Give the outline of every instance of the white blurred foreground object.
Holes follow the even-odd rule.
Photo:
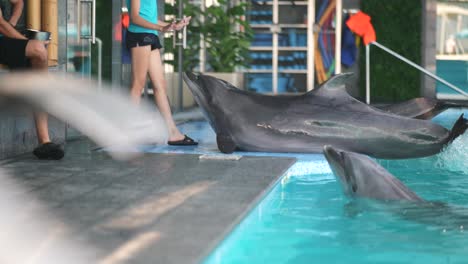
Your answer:
[[[0,99],[11,99],[32,105],[48,113],[69,124],[90,138],[102,147],[121,147],[129,151],[125,153],[121,152],[109,152],[115,159],[127,159],[136,153],[137,145],[152,143],[166,143],[168,138],[168,130],[159,112],[152,110],[142,103],[138,107],[130,101],[130,97],[111,92],[109,88],[97,89],[97,83],[92,81],[80,80],[74,77],[40,73],[14,73],[0,78]]]
[[[76,233],[75,234],[61,221],[51,215],[42,204],[41,204],[2,170],[0,170],[0,225],[1,229],[0,236],[0,263],[31,264],[81,264],[96,263],[97,250],[91,248],[90,244],[83,241],[78,241]]]

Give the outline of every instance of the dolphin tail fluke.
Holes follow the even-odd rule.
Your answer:
[[[463,114],[461,114],[461,115],[459,118],[455,123],[450,133],[448,144],[449,143],[451,142],[466,131],[468,127],[468,120],[463,117]]]

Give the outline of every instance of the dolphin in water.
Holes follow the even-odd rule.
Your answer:
[[[384,168],[366,155],[337,149],[327,144],[323,149],[323,153],[329,164],[336,178],[341,184],[344,194],[351,198],[365,198],[387,203],[385,208],[397,213],[401,217],[405,219],[438,226],[446,228],[461,228],[468,227],[468,208],[451,206],[441,202],[427,201],[420,197]]]
[[[352,74],[342,74],[335,76],[318,88],[301,95],[283,95],[273,96],[241,90],[224,81],[214,77],[186,72],[183,77],[216,134],[218,147],[221,152],[231,153],[237,149],[247,151],[321,153],[324,145],[331,144],[346,150],[367,154],[378,158],[395,159],[428,156],[438,153],[445,145],[464,132],[468,126],[466,119],[461,116],[451,131],[429,121],[409,118],[385,112],[367,105],[350,96],[345,89],[345,83]]]
[[[329,164],[335,176],[342,185],[345,195],[352,197],[362,197],[385,201],[392,200],[403,200],[419,202],[423,200],[384,168],[367,156],[362,154],[337,149],[327,144],[323,149],[323,153]]]

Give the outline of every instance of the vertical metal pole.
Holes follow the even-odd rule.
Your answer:
[[[179,111],[183,111],[183,81],[182,77],[183,71],[183,47],[180,42],[178,46],[178,79],[179,77],[178,84],[178,90],[179,94],[178,101],[178,109]],[[179,19],[183,19],[183,0],[179,0],[179,11],[178,13]]]
[[[280,29],[279,26],[279,9],[278,0],[273,0],[273,33],[272,31],[273,36],[273,40],[272,67],[273,68],[272,75],[272,90],[273,94],[277,94],[278,90],[278,37]]]
[[[336,0],[336,20],[335,41],[335,74],[340,74],[341,72],[341,42],[342,22],[342,0]]]
[[[370,44],[366,45],[366,103],[369,104],[370,104]]]
[[[314,53],[315,49],[314,34],[313,26],[315,22],[315,0],[308,0],[307,23],[307,91],[313,90],[314,86]]]
[[[446,26],[447,19],[447,15],[444,13],[443,15],[442,13],[442,18],[440,31],[439,40],[439,54],[444,54],[445,44]]]
[[[463,16],[460,14],[458,14],[457,17],[457,31],[455,32],[460,32],[462,29]]]
[[[95,40],[97,44],[98,53],[97,57],[98,56],[97,76],[98,86],[98,90],[101,90],[102,86],[102,42],[100,38],[96,37],[95,36]],[[89,42],[92,43],[92,39],[89,39]],[[92,58],[95,56],[89,56]],[[92,53],[91,55],[93,55]]]
[[[77,33],[76,38],[77,36],[77,41],[80,42],[81,40],[81,22],[82,18],[81,9],[81,0],[77,0],[76,3],[76,19]]]
[[[200,68],[200,72],[205,72],[206,68],[206,48],[205,43],[204,36],[205,35],[201,34],[200,41],[200,62],[199,66]],[[200,23],[202,23],[202,25],[205,21],[205,14],[206,4],[206,0],[202,0],[204,1],[201,1],[201,5],[200,9],[201,9],[203,15],[200,18]]]
[[[92,44],[95,44],[96,42],[96,0],[92,0],[91,5],[92,3],[92,19],[91,34],[91,40]]]

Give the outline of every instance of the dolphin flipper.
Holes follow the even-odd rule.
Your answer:
[[[231,136],[225,135],[217,134],[216,139],[218,148],[222,153],[229,154],[233,153],[236,149],[237,147]]]

